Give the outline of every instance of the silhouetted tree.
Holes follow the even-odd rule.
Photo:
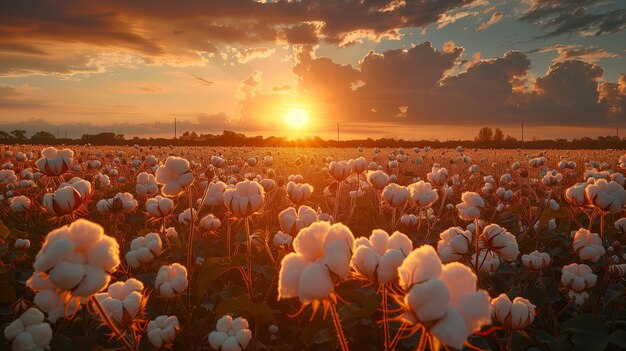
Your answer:
[[[4,140],[8,139],[12,139],[13,137],[13,136],[5,131],[0,131],[0,139],[4,139]]]
[[[493,136],[493,140],[496,141],[503,141],[504,139],[504,134],[500,128],[496,128]]]
[[[56,138],[52,133],[45,131],[39,131],[31,136],[30,140],[36,141],[39,142],[44,142],[56,139]]]
[[[478,135],[476,138],[476,141],[485,142],[487,142],[493,140],[493,130],[489,127],[484,127],[479,130]]]
[[[26,138],[26,131],[24,130],[19,130],[17,129],[10,132],[16,139],[21,140],[25,140]]]

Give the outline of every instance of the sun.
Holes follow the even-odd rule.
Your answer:
[[[305,110],[298,108],[293,108],[288,111],[284,117],[285,123],[290,127],[296,129],[301,129],[308,125],[309,118],[308,114]]]

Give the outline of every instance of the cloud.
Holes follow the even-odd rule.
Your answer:
[[[526,53],[510,51],[497,58],[485,58],[475,55],[469,60],[463,60],[464,49],[451,42],[445,44],[440,50],[433,48],[429,41],[405,50],[399,49],[368,53],[354,66],[337,63],[326,57],[316,57],[316,46],[300,46],[294,52],[295,62],[293,72],[297,78],[297,84],[286,91],[263,86],[260,72],[256,72],[242,83],[238,97],[238,117],[242,124],[279,117],[287,107],[303,103],[318,123],[326,125],[340,119],[343,123],[413,125],[446,124],[450,125],[531,123],[547,125],[600,125],[614,121],[626,122],[623,105],[626,85],[622,77],[618,83],[604,82],[603,70],[600,66],[573,58],[563,62],[554,62],[543,76],[535,77],[529,73],[531,62]],[[267,125],[256,127],[273,128]]]
[[[43,74],[62,75],[104,72],[113,62],[99,62],[98,56],[110,53],[119,53],[135,57],[144,64],[151,65],[165,64],[175,66],[205,65],[207,56],[214,55],[225,46],[251,46],[250,51],[240,51],[240,55],[235,55],[234,60],[245,63],[252,59],[269,55],[271,49],[259,50],[266,44],[288,43],[293,44],[317,44],[321,42],[345,46],[365,40],[399,39],[402,28],[420,28],[437,21],[448,12],[472,3],[474,0],[435,0],[413,1],[383,0],[351,0],[338,2],[330,0],[275,1],[263,3],[251,0],[219,1],[190,0],[184,4],[162,0],[88,2],[77,0],[56,1],[52,0],[35,0],[26,2],[15,1],[6,3],[0,12],[0,51],[4,54],[0,65],[0,74],[7,76],[39,75]],[[5,59],[5,52],[11,56]]]
[[[566,45],[558,44],[553,46],[540,48],[527,52],[532,53],[536,52],[543,53],[555,51],[558,55],[552,59],[556,62],[574,59],[580,60],[592,63],[594,63],[602,59],[619,57],[620,56],[596,46],[583,47],[580,45]]]
[[[231,48],[235,53],[235,57],[238,63],[245,64],[253,60],[257,59],[261,59],[270,57],[274,54],[276,50],[275,48],[259,47],[251,47],[247,48],[241,48],[243,49]]]
[[[20,89],[9,86],[0,86],[0,110],[32,109],[45,108],[50,106],[46,101],[31,98],[28,95],[29,88],[26,86]]]
[[[503,12],[494,12],[488,20],[476,28],[476,32],[480,32],[488,28],[497,23],[501,20],[503,16]]]
[[[548,38],[566,34],[578,34],[584,36],[598,36],[620,32],[626,29],[626,8],[623,7],[617,8],[612,7],[614,1],[600,3],[594,0],[551,0],[547,1],[537,0],[531,0],[531,6],[521,15],[520,20],[540,25],[547,33],[537,38]]]

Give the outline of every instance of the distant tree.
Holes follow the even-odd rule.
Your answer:
[[[31,136],[30,140],[37,141],[47,141],[56,139],[56,138],[52,133],[45,131],[39,131]]]
[[[0,131],[0,139],[4,139],[4,140],[8,139],[12,139],[13,137],[13,136],[5,131]]]
[[[505,138],[505,141],[510,142],[517,142],[517,138],[511,136],[507,134]]]
[[[117,134],[115,137],[116,140],[125,140],[125,135],[123,134]]]
[[[485,142],[487,142],[493,140],[493,130],[489,127],[484,127],[479,130],[478,135],[476,138],[476,141]]]
[[[503,141],[504,139],[504,134],[500,128],[496,128],[493,136],[493,140],[496,141]]]
[[[26,131],[24,130],[19,130],[17,129],[10,132],[16,139],[21,140],[25,140],[26,138]]]

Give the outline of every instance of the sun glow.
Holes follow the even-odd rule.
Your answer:
[[[294,129],[301,129],[307,126],[309,121],[309,117],[308,113],[304,110],[299,108],[292,108],[285,114],[284,118],[285,124]]]

